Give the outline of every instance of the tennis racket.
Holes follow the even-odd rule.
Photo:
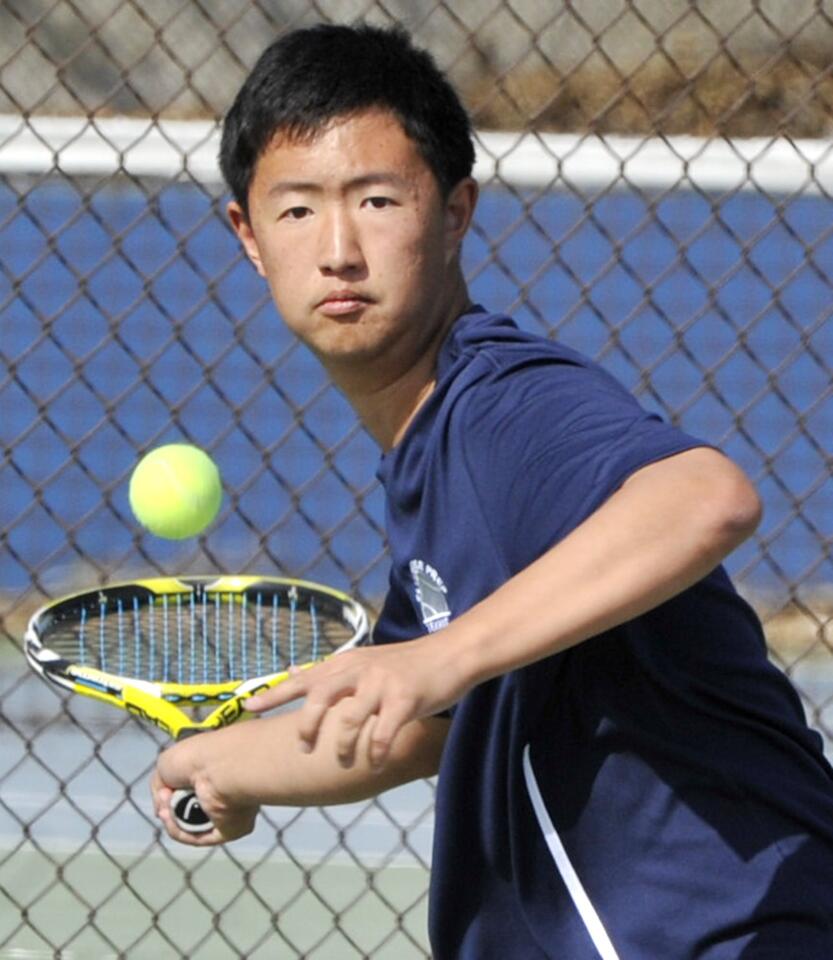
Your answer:
[[[68,690],[108,703],[155,725],[176,740],[196,733],[228,726],[246,714],[244,700],[287,679],[289,667],[307,665],[370,640],[368,615],[361,605],[343,593],[318,584],[298,580],[248,576],[158,578],[118,584],[68,596],[45,605],[30,618],[23,644],[30,666],[43,677]],[[181,828],[192,833],[206,832],[213,826],[191,791],[177,790],[172,797],[172,812]]]

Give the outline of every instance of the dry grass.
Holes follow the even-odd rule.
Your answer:
[[[720,135],[734,137],[785,135],[796,137],[823,137],[833,132],[833,78],[828,65],[799,58],[783,50],[771,55],[746,56],[739,59],[723,51],[707,62],[678,56],[673,60],[658,52],[626,76],[597,55],[566,75],[546,66],[532,70],[522,67],[501,76],[484,75],[467,86],[465,94],[477,127],[484,129],[536,129],[550,131],[594,131],[599,133]]]
[[[833,659],[833,590],[818,590],[806,600],[792,599],[782,605],[775,605],[765,599],[753,603],[763,622],[769,645],[782,662],[789,664],[800,658]]]

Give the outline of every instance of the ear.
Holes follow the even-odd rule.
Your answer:
[[[264,278],[265,275],[257,241],[247,214],[237,202],[231,201],[227,207],[227,213],[233,229],[243,247],[246,254],[259,274]]]
[[[477,202],[479,191],[478,185],[473,178],[467,177],[457,183],[450,193],[445,203],[446,247],[448,255],[456,255],[459,251],[463,239],[470,225]]]

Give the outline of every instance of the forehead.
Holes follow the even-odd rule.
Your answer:
[[[370,109],[365,111],[333,119],[321,128],[311,132],[278,131],[259,158],[254,179],[304,172],[307,176],[329,178],[361,175],[369,170],[388,171],[414,177],[435,179],[417,144],[408,135],[398,118],[388,110]]]

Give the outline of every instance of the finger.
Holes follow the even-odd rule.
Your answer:
[[[152,789],[152,796],[154,805],[154,809],[157,817],[161,817],[161,812],[169,806],[173,791],[165,785],[160,785],[158,788]]]
[[[163,817],[163,822],[167,833],[171,838],[184,845],[199,847],[220,845],[228,839],[215,827],[201,833],[191,833],[182,829],[173,817]]]
[[[313,668],[308,671],[303,682],[308,686],[306,701],[297,713],[297,731],[303,752],[312,752],[317,744],[322,724],[328,712],[337,704],[354,695],[356,691],[356,678],[350,673],[339,672],[333,677],[324,669],[319,670]],[[313,673],[317,674],[315,683],[309,683],[307,679]]]
[[[355,764],[360,738],[367,725],[374,723],[378,701],[374,698],[366,698],[362,699],[351,697],[343,700],[339,706],[338,714],[336,720],[335,749],[337,760],[342,767],[349,768]]]
[[[306,696],[308,687],[301,673],[295,676],[291,676],[267,690],[261,691],[243,701],[245,709],[255,713],[259,713],[279,707]]]
[[[159,818],[161,812],[169,803],[173,790],[165,783],[156,767],[150,777],[149,786],[155,815]]]
[[[163,807],[159,808],[157,815],[162,822],[166,832],[173,840],[186,845],[198,847],[213,847],[238,838],[253,830],[256,808],[246,810],[231,818],[227,817],[222,821],[213,821],[211,829],[197,833],[182,829],[173,812],[169,799]],[[171,796],[175,792],[165,787],[165,792]]]
[[[297,732],[301,750],[305,753],[311,753],[315,748],[324,718],[333,704],[330,700],[308,698],[305,704],[297,713]]]
[[[410,699],[400,698],[388,704],[383,704],[377,716],[370,735],[368,747],[368,760],[372,768],[378,769],[383,766],[389,755],[395,738],[404,725],[415,717],[414,704]]]

